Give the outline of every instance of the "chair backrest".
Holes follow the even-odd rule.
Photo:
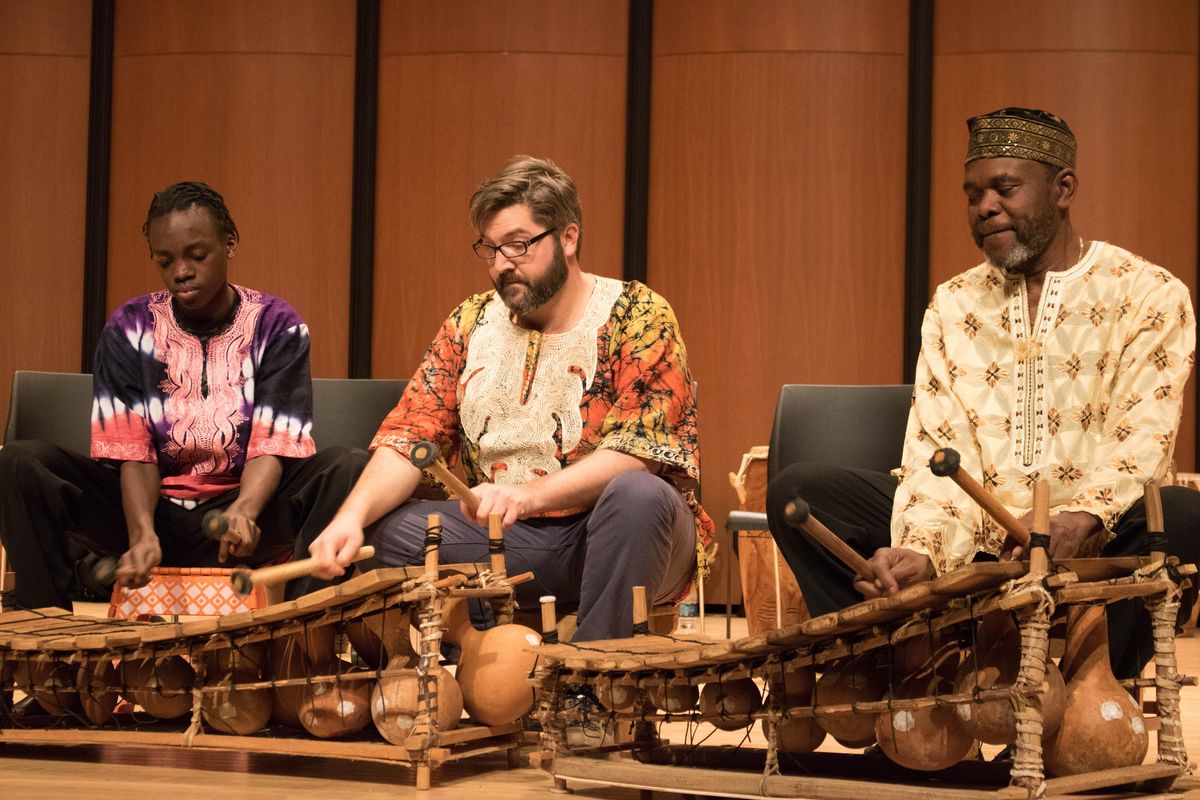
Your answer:
[[[90,450],[90,429],[93,400],[91,374],[42,372],[34,371],[16,371],[13,376],[8,419],[5,434],[5,443],[21,439],[37,439],[47,441],[86,455]]]
[[[339,379],[313,379],[313,422],[312,435],[319,450],[338,445],[366,449],[384,418],[395,406],[408,383],[407,379]]]
[[[90,451],[90,424],[92,409],[92,376],[88,374],[17,371],[13,375],[9,412],[4,441],[23,439],[40,439],[86,454]],[[366,448],[386,414],[394,407],[408,381],[403,379],[313,379],[314,424],[312,434],[319,447],[342,445]]]
[[[768,458],[768,476],[774,476],[791,464],[802,461],[818,461],[841,466],[886,472],[899,466],[912,392],[912,385],[869,385],[861,386],[788,384],[781,389],[771,436]]]

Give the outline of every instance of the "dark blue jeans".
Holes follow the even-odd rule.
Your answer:
[[[663,479],[643,472],[624,472],[611,481],[590,512],[571,516],[522,519],[505,530],[506,571],[510,576],[532,570],[535,580],[516,586],[517,601],[526,608],[535,608],[540,595],[555,595],[560,614],[578,608],[577,642],[632,636],[632,586],[646,585],[649,603],[667,602],[681,591],[695,570],[695,519],[680,494]],[[370,567],[421,565],[426,521],[430,512],[441,515],[440,563],[471,563],[488,561],[488,530],[462,517],[458,501],[411,501],[398,508],[367,529],[367,542],[375,546],[377,552]]]

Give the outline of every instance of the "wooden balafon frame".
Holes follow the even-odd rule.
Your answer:
[[[1047,559],[1048,502],[1045,486],[1036,490],[1034,534],[1005,512],[995,518],[1031,555],[1029,560],[970,564],[931,580],[799,624],[734,641],[642,635],[627,640],[541,645],[535,678],[543,744],[531,760],[552,775],[559,790],[574,782],[737,797],[874,798],[1050,798],[1128,784],[1147,792],[1163,792],[1190,767],[1183,740],[1179,698],[1181,685],[1195,682],[1179,675],[1175,655],[1175,628],[1181,589],[1197,569],[1164,557],[1160,504],[1153,484],[1147,498],[1152,553],[1147,557]],[[1103,610],[1109,602],[1140,597],[1153,618],[1155,677],[1121,682],[1116,698],[1084,699],[1077,690],[1085,675],[1055,689],[1050,677],[1050,627],[1092,616],[1091,636],[1105,628]],[[948,737],[944,731],[989,709],[1008,711],[1016,753],[1011,765],[977,760],[978,744],[971,735],[948,767],[927,751]],[[767,749],[707,747],[693,740],[671,746],[655,734],[659,722],[709,722],[726,729],[762,722]],[[1099,703],[1105,720],[1119,716],[1120,694],[1134,709],[1121,718],[1125,739],[1142,737],[1142,750],[1093,753],[1099,734],[1066,733],[1068,722]],[[1019,654],[1014,676],[1003,682],[984,680],[982,622],[989,619],[1016,625],[1011,645]],[[872,657],[884,680],[874,697],[865,688],[826,703],[820,689],[826,678]],[[846,731],[846,721],[865,721],[887,755],[813,753],[825,732]],[[567,728],[579,723],[579,704],[566,702],[579,684],[589,686],[605,707],[591,712],[611,723],[602,742],[570,743]],[[828,533],[800,502],[792,510],[792,523],[823,541]],[[937,682],[931,663],[950,651],[959,680]],[[1148,719],[1128,695],[1155,688],[1154,712]],[[1088,660],[1069,632],[1063,668]],[[1143,765],[1146,729],[1157,729],[1157,761]],[[931,692],[899,692],[910,669]],[[962,486],[989,511],[999,506],[977,486]],[[954,462],[940,473],[970,485]],[[751,678],[766,686],[765,698],[745,688]],[[924,650],[925,664],[905,665],[914,650]],[[903,738],[915,717],[918,742]],[[627,751],[633,758],[611,760],[617,751]],[[717,702],[704,702],[714,685]],[[814,694],[814,672],[824,673]],[[1063,735],[1043,728],[1062,725]],[[1108,670],[1105,638],[1102,667]]]
[[[437,665],[447,615],[472,597],[488,603],[501,627],[513,619],[513,586],[532,577],[528,574],[507,578],[498,518],[491,525],[490,565],[437,564],[438,519],[430,515],[425,566],[377,569],[292,601],[238,614],[179,622],[140,622],[75,616],[58,609],[0,613],[0,692],[19,690],[36,696],[48,715],[16,718],[0,703],[0,744],[109,744],[191,748],[401,763],[415,767],[417,789],[429,787],[431,771],[446,762],[505,751],[512,765],[534,694],[526,687],[525,708],[504,721],[483,724],[460,718],[464,699],[456,683]],[[311,573],[316,565],[309,559],[234,576],[242,589]],[[340,658],[333,646],[345,633],[361,656],[375,649],[374,664],[354,665]],[[528,655],[528,664],[512,681],[523,686],[534,658]],[[420,630],[417,650],[411,649],[409,622]]]

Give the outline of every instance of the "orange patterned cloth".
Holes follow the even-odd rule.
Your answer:
[[[892,520],[893,544],[928,554],[939,574],[969,561],[976,552],[999,553],[1005,533],[950,480],[933,476],[927,463],[935,448],[951,447],[961,452],[963,469],[981,481],[1013,515],[1020,516],[1032,507],[1032,489],[1039,477],[1049,480],[1051,512],[1084,511],[1098,516],[1109,533],[1123,513],[1142,493],[1145,482],[1166,474],[1181,413],[1184,386],[1194,366],[1195,320],[1187,287],[1167,271],[1111,244],[1094,241],[1077,264],[1068,270],[1046,273],[1037,317],[1030,320],[1024,278],[983,264],[939,286],[925,316],[914,394]]]
[[[442,452],[463,465],[469,483],[519,484],[564,468],[599,449],[611,449],[662,464],[661,475],[686,494],[697,518],[701,539],[707,543],[714,528],[711,520],[693,499],[699,476],[695,397],[684,346],[673,311],[666,300],[642,284],[598,277],[585,313],[570,332],[544,334],[517,326],[493,290],[470,297],[456,308],[442,326],[400,400],[377,432],[370,448],[391,447],[407,458],[412,445],[425,438],[434,441]]]
[[[259,585],[247,596],[239,596],[231,585],[230,577],[235,570],[222,568],[159,568],[151,571],[151,582],[140,589],[124,589],[118,584],[114,588],[108,613],[109,618],[133,619],[144,616],[166,616],[181,615],[222,616],[263,607],[268,604],[265,588]]]

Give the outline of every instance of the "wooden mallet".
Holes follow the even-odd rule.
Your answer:
[[[116,571],[120,561],[116,558],[111,556],[104,556],[95,561],[91,569],[91,577],[96,587],[103,589],[112,586],[116,579]]]
[[[410,461],[417,468],[425,471],[442,483],[450,494],[464,503],[473,516],[479,507],[479,499],[462,480],[450,471],[440,455],[437,445],[431,441],[423,440],[413,445],[410,451]]]
[[[554,644],[558,643],[556,609],[556,597],[552,595],[546,595],[539,598],[541,610],[541,628],[543,644]]]
[[[809,505],[801,498],[792,498],[785,506],[784,513],[785,519],[790,526],[802,530],[810,535],[859,576],[869,580],[874,578],[874,573],[866,559],[830,530],[812,515]]]
[[[228,521],[222,510],[213,509],[207,512],[202,519],[201,530],[209,539],[216,540],[220,540],[228,530]]]
[[[311,575],[318,569],[319,565],[314,557],[251,570],[247,569],[235,570],[230,577],[231,584],[238,596],[245,596],[251,593],[256,585],[271,586],[294,579]],[[374,547],[369,545],[361,548],[351,561],[356,562],[373,557],[375,553]]]
[[[1166,557],[1166,538],[1160,485],[1158,480],[1149,480],[1144,486],[1144,506],[1146,514],[1146,527],[1151,553],[1152,560],[1161,561]]]
[[[632,608],[633,626],[632,631],[634,636],[649,635],[648,614],[649,607],[647,601],[646,587],[641,585],[632,586],[633,610]]]
[[[489,547],[490,569],[494,575],[506,575],[505,550],[502,520],[504,516],[497,512],[489,513],[488,523],[489,533]]]
[[[950,478],[973,500],[1004,528],[1008,535],[1023,547],[1028,548],[1030,543],[1029,529],[1009,512],[992,494],[961,468],[961,458],[959,453],[951,448],[943,448],[936,451],[931,458],[929,464],[931,472],[937,476]]]
[[[1040,479],[1035,484],[1033,494],[1033,533],[1045,535],[1039,541],[1049,542],[1049,511],[1050,507],[1049,496],[1050,487],[1046,480]],[[1030,550],[1030,573],[1038,575],[1044,575],[1048,572],[1049,566],[1047,548],[1040,546],[1032,546]]]

